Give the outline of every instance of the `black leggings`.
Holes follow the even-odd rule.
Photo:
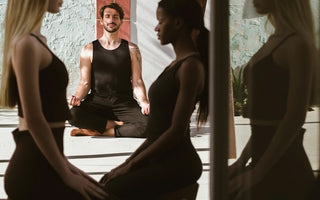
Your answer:
[[[147,124],[147,117],[141,113],[141,109],[137,103],[133,98],[126,98],[104,97],[100,97],[96,95],[89,94],[80,106],[74,106],[71,110],[71,114],[72,118],[68,121],[73,126],[85,129],[94,130],[102,133],[105,131],[107,122],[109,120],[114,120],[123,121],[124,125],[115,127],[115,136],[120,137],[146,137],[145,133],[145,129]]]
[[[115,195],[119,200],[133,200],[137,199],[142,200],[150,200],[155,199],[160,195],[185,187],[194,183],[198,180],[202,172],[202,163],[196,151],[192,145],[188,137],[184,143],[179,145],[175,148],[163,155],[162,156],[154,157],[150,160],[140,165],[138,168],[131,171],[112,180],[106,184],[105,183],[107,175],[103,176],[100,181],[107,193]]]
[[[252,199],[267,200],[297,200],[306,199],[314,183],[315,179],[310,163],[303,146],[303,141],[304,129],[301,129],[300,133],[299,133],[283,155],[265,175],[264,178],[247,192]],[[258,126],[252,125],[251,148],[252,146],[252,161],[250,167],[254,167],[259,160],[263,155],[273,138],[277,130],[277,127],[269,126]]]
[[[65,199],[80,200],[84,199],[79,193],[66,186],[62,180],[54,170],[42,154],[36,145],[31,135],[28,131],[18,131],[17,129],[13,131],[14,140],[16,144],[16,148],[11,158],[5,174],[5,190],[10,200],[61,200]],[[63,155],[63,137],[64,127],[62,128],[54,128],[52,131],[59,149]]]

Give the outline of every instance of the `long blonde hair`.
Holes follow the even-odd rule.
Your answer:
[[[314,41],[315,40],[314,25],[311,6],[309,0],[273,0],[275,6],[275,10],[274,13],[269,14],[268,18],[269,18],[270,22],[275,26],[275,23],[273,14],[277,16],[277,22],[283,26],[282,28],[288,30],[300,33],[307,34],[308,37]]]
[[[309,43],[312,44],[316,53],[316,44],[315,36],[314,23],[310,1],[308,0],[273,0],[275,6],[275,10],[274,15],[269,13],[268,18],[273,26],[276,26],[274,18],[276,17],[279,24],[281,24],[282,28],[302,35],[311,42]],[[320,97],[319,96],[319,72],[320,74],[319,67],[319,63],[315,52],[314,58],[314,62],[316,67],[314,70],[313,77],[312,90],[309,105],[312,106],[319,106]]]
[[[3,53],[2,74],[0,96],[0,107],[5,108],[10,108],[14,107],[17,103],[16,87],[16,83],[13,70],[11,61],[14,48],[18,40],[24,36],[29,34],[33,31],[40,26],[44,16],[48,8],[48,4],[49,0],[8,0],[7,5],[5,18],[4,25],[5,31],[4,38]]]

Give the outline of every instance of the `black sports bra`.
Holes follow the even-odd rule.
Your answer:
[[[296,34],[292,33],[286,37],[265,57],[253,65],[250,66],[245,70],[246,76],[250,77],[248,80],[248,98],[249,118],[253,119],[264,120],[281,120],[286,112],[287,105],[287,101],[289,89],[289,70],[281,67],[277,65],[274,61],[272,56],[274,51],[280,46],[289,38]]]
[[[64,64],[57,56],[55,56],[53,52],[35,35],[31,34],[34,37],[44,46],[45,46],[52,55],[52,60],[49,66],[45,67],[39,71],[39,84],[41,101],[42,107],[42,111],[45,117],[48,122],[59,122],[67,120],[70,116],[70,112],[66,98],[66,89],[69,81],[68,77],[68,73]],[[20,98],[18,98],[18,115],[23,118],[23,108],[21,107]]]

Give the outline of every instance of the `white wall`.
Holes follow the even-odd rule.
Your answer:
[[[154,29],[157,24],[156,15],[155,16],[157,5],[160,0],[131,0],[131,24],[131,41],[137,43],[141,51],[143,63],[143,76],[147,89],[151,85],[158,75],[174,58],[174,53],[171,45],[161,46],[157,38],[156,31],[155,33]],[[206,25],[209,25],[209,19],[210,11],[209,13],[210,4],[207,7],[208,12],[206,12]],[[207,2],[210,3],[210,1]]]
[[[150,0],[146,1],[138,0],[131,0],[131,12],[133,17],[131,19],[131,27],[133,31],[131,33],[131,40],[139,46],[142,55],[143,65],[143,77],[147,88],[149,88],[150,84],[154,81],[158,74],[163,70],[165,66],[169,64],[170,60],[172,60],[174,56],[171,45],[161,46],[157,38],[156,33],[154,29],[157,23],[155,14],[158,0]]]
[[[63,6],[60,13],[54,15],[52,14],[46,14],[43,24],[42,33],[47,37],[49,46],[52,50],[66,65],[69,72],[69,78],[70,78],[68,90],[69,94],[73,92],[79,79],[79,72],[78,68],[80,51],[83,45],[95,39],[95,0],[64,0]],[[2,63],[3,32],[4,34],[3,25],[7,0],[0,0],[0,43],[1,47],[0,52],[0,66]]]
[[[79,80],[79,56],[81,48],[86,44],[95,39],[95,11],[96,9],[95,0],[64,0],[63,6],[60,13],[55,15],[47,14],[44,20],[43,27],[43,34],[47,36],[48,40],[48,44],[52,49],[65,63],[68,69],[70,80],[68,90],[69,95],[74,92]],[[171,45],[161,46],[158,41],[154,29],[157,22],[155,14],[158,0],[131,0],[131,40],[139,46],[141,51],[143,64],[143,76],[147,89],[160,73],[170,62],[174,58],[174,54]],[[244,0],[230,0],[230,40],[231,64],[233,68],[245,64],[261,45],[266,41],[267,35],[264,28],[265,22],[264,18],[242,19]],[[0,42],[1,48],[3,43],[3,24],[5,13],[5,9],[7,0],[0,0]],[[317,25],[319,22],[319,0],[311,0],[315,13]],[[210,29],[209,25],[210,17],[210,0],[208,2],[205,18],[205,23],[208,29]],[[2,47],[0,50],[0,63],[2,63]]]

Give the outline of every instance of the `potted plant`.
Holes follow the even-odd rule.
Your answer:
[[[246,116],[246,108],[248,95],[247,93],[247,89],[244,83],[243,78],[243,72],[246,65],[242,65],[235,68],[233,69],[232,67],[232,80],[233,90],[234,106],[234,110],[235,116]]]

